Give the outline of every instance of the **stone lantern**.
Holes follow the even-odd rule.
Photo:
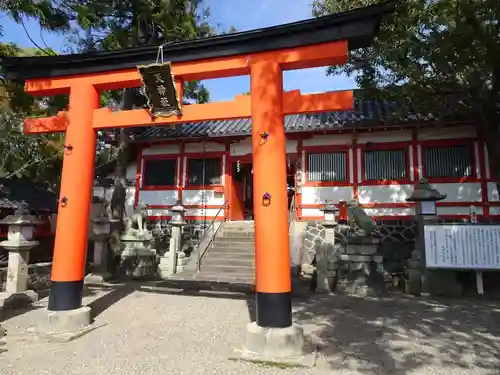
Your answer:
[[[405,200],[416,203],[416,212],[415,212],[417,227],[417,233],[415,243],[415,248],[408,263],[407,272],[408,281],[407,279],[406,289],[409,294],[420,295],[422,291],[427,291],[425,242],[424,235],[424,228],[425,224],[430,224],[436,222],[437,218],[437,211],[436,202],[446,199],[446,194],[442,194],[430,186],[427,179],[420,179],[411,196]]]
[[[111,219],[104,215],[102,215],[92,220],[92,228],[91,237],[94,242],[94,252],[92,273],[85,277],[85,282],[93,284],[98,284],[107,281],[111,278],[111,274],[108,271],[108,243],[111,235],[112,225],[119,221],[115,219]]]
[[[159,270],[160,276],[163,278],[167,278],[173,275],[177,272],[179,266],[183,266],[187,263],[187,259],[184,254],[180,252],[182,245],[182,228],[186,223],[184,219],[187,210],[184,206],[181,201],[177,201],[173,207],[169,211],[171,212],[172,218],[170,222],[171,226],[171,235],[169,243],[169,251],[160,259]]]
[[[324,207],[320,210],[324,212],[324,221],[321,223],[325,226],[335,226],[337,225],[336,216],[338,214],[339,210],[333,202],[334,201],[325,201]]]
[[[36,225],[43,223],[36,216],[30,215],[28,210],[22,207],[0,221],[0,225],[8,225],[8,239],[4,241],[0,242],[0,246],[9,251],[8,262],[8,270],[6,286],[6,291],[7,295],[19,294],[26,293],[28,282],[28,274],[29,252],[40,243],[33,239]]]
[[[325,242],[324,246],[318,246],[316,252],[316,281],[317,279],[316,291],[330,292],[331,290],[330,280],[336,276],[336,263],[334,260],[330,261],[329,255],[336,252],[331,251],[335,245],[335,228],[338,224],[336,218],[339,211],[337,207],[333,201],[326,201],[323,208],[324,220],[320,223],[325,229]],[[335,269],[330,270],[329,264],[333,264]]]

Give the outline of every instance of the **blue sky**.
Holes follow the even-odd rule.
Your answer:
[[[210,19],[213,25],[219,25],[224,29],[234,26],[240,31],[244,31],[307,19],[312,17],[311,6],[312,0],[204,0],[205,5],[210,7],[211,15]],[[290,90],[299,89],[304,93],[331,91],[355,88],[355,83],[351,78],[343,76],[326,76],[324,68],[317,68],[284,72],[284,90]],[[203,81],[204,85],[209,89],[212,101],[230,100],[236,95],[249,91],[249,77],[245,76]],[[42,46],[46,45],[60,52],[67,44],[65,38],[60,35],[45,32],[41,33],[38,25],[34,22],[27,21],[25,25],[30,36],[36,43]],[[24,47],[33,46],[22,26],[14,23],[6,17],[0,14],[0,23],[4,28],[4,35],[0,40],[14,42]]]

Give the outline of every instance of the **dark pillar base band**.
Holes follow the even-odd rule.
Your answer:
[[[77,309],[82,306],[83,290],[83,280],[79,281],[52,281],[49,297],[48,306],[48,311],[64,311]]]
[[[258,326],[268,328],[284,328],[292,325],[291,293],[292,292],[276,293],[270,293],[256,292],[256,321]]]

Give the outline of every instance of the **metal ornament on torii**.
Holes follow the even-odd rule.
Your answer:
[[[382,16],[392,11],[393,6],[388,3],[349,12],[261,30],[259,33],[241,33],[203,40],[170,44],[164,50],[166,61],[171,61],[178,97],[182,98],[182,85],[183,81],[250,75],[251,81],[251,95],[236,96],[233,101],[186,105],[180,113],[165,117],[151,117],[149,110],[138,109],[113,112],[109,109],[99,107],[100,91],[137,87],[143,82],[136,66],[150,62],[158,47],[145,48],[88,55],[3,59],[3,65],[12,79],[26,79],[25,91],[33,95],[70,94],[69,110],[51,118],[33,118],[25,120],[25,134],[66,131],[65,146],[68,150],[64,156],[60,194],[61,200],[57,225],[52,273],[52,282],[48,311],[68,311],[81,308],[91,197],[93,185],[96,130],[126,127],[169,125],[191,122],[252,117],[252,148],[254,175],[254,194],[256,278],[256,314],[258,327],[284,328],[292,326],[290,262],[287,209],[286,146],[284,115],[353,109],[353,91],[344,91],[302,95],[299,91],[283,92],[282,71],[342,64],[347,62],[348,50],[369,45],[378,28]]]

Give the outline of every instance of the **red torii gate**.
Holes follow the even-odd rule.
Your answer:
[[[98,129],[141,126],[153,126],[210,120],[252,117],[252,146],[254,175],[254,202],[255,232],[257,326],[264,328],[283,328],[292,326],[289,239],[288,234],[284,114],[307,113],[323,111],[348,110],[352,108],[353,100],[351,91],[303,95],[299,91],[283,94],[282,71],[346,63],[349,49],[368,46],[376,33],[382,16],[393,9],[391,2],[348,12],[265,29],[166,45],[163,52],[165,60],[171,61],[178,91],[181,98],[183,81],[225,77],[251,74],[251,96],[237,96],[234,101],[184,106],[182,116],[152,119],[148,111],[140,109],[114,112],[106,108],[99,108],[100,91],[136,87],[142,84],[136,65],[153,62],[159,47],[150,47],[102,53],[47,57],[3,58],[2,63],[9,79],[25,80],[25,91],[33,95],[70,94],[69,110],[54,117],[25,119],[25,134],[66,131],[66,151],[63,162],[59,212],[57,226],[48,310],[52,312],[74,311],[81,308],[91,198],[93,183],[96,134]]]

